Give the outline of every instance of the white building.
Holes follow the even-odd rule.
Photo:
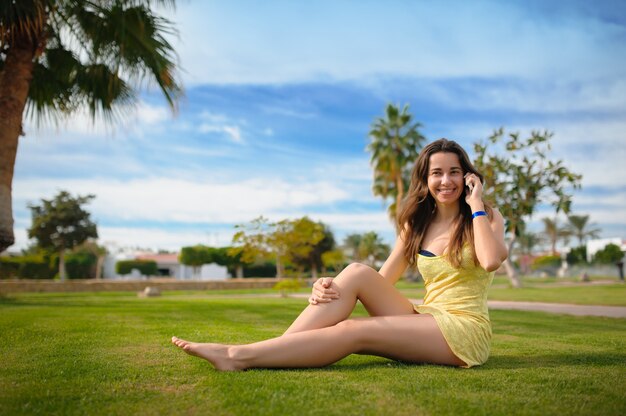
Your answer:
[[[203,265],[195,270],[190,266],[186,266],[178,261],[179,253],[158,254],[145,252],[131,252],[123,250],[115,254],[109,254],[105,259],[103,277],[111,279],[132,279],[146,277],[135,273],[128,275],[118,275],[115,270],[115,266],[118,261],[125,260],[154,260],[157,264],[158,276],[163,277],[171,277],[183,280],[224,280],[229,277],[228,272],[226,267],[213,263]]]

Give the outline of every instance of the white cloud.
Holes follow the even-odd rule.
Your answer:
[[[23,179],[15,184],[20,190],[14,197],[14,205],[25,206],[28,201],[34,202],[43,197],[49,198],[55,189],[72,189],[73,193],[81,194],[94,193],[98,196],[91,204],[95,218],[118,219],[125,221],[141,221],[195,223],[205,222],[214,223],[230,223],[247,221],[259,215],[276,213],[282,215],[305,206],[320,204],[328,204],[349,198],[349,194],[335,184],[326,182],[287,182],[281,179],[263,178],[228,183],[194,182],[180,179],[158,178],[134,179],[127,182],[98,179],[37,180]]]
[[[146,130],[167,121],[173,117],[172,113],[166,106],[152,105],[144,101],[139,101],[136,106],[119,107],[119,117],[111,120],[105,120],[101,118],[93,119],[85,107],[66,119],[58,120],[58,125],[43,123],[39,125],[31,120],[27,120],[25,128],[29,135],[35,138],[55,137],[56,141],[84,141],[86,137],[95,138],[125,138],[133,134],[140,134]]]
[[[243,143],[240,130],[239,127],[235,126],[223,126],[223,131],[230,137],[233,142],[238,143]]]
[[[231,142],[235,143],[240,144],[244,143],[241,132],[240,128],[238,126],[228,125],[218,125],[206,123],[202,123],[198,128],[198,132],[203,133],[224,133],[224,136],[228,138]]]
[[[144,124],[157,124],[162,122],[166,120],[172,116],[171,111],[167,107],[163,106],[154,106],[142,101],[139,104],[136,110],[137,119]]]
[[[223,114],[218,114],[204,109],[199,115],[199,117],[202,121],[196,130],[200,133],[221,133],[233,143],[242,144],[244,143],[241,127],[227,116]],[[246,120],[239,120],[239,124],[247,124]]]

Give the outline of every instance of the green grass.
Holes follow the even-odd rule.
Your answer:
[[[200,341],[244,343],[279,335],[305,304],[303,299],[257,298],[228,298],[208,295],[204,292],[168,292],[159,298],[140,299],[130,293],[36,294],[5,295],[0,301],[0,415],[37,414],[179,414],[220,415],[247,414],[305,415],[312,414],[417,415],[502,414],[617,415],[626,414],[626,394],[622,385],[626,375],[626,320],[591,317],[574,317],[515,311],[492,311],[494,337],[492,355],[486,365],[470,370],[428,365],[409,365],[375,357],[353,355],[325,369],[283,370],[252,370],[240,373],[218,373],[204,361],[188,356],[169,344],[169,338],[174,335]]]
[[[626,285],[622,284],[595,286],[582,285],[575,286],[553,287],[545,287],[535,286],[516,289],[492,287],[489,293],[489,299],[496,300],[545,302],[556,303],[567,303],[585,305],[601,305],[626,306]]]
[[[599,285],[569,281],[564,285],[562,280],[548,279],[524,279],[524,288],[514,289],[503,283],[501,277],[499,282],[494,282],[489,292],[489,300],[565,303],[584,305],[601,305],[626,306],[626,285],[622,283],[607,284]],[[423,283],[401,281],[396,285],[407,297],[418,299],[422,299],[425,292]]]

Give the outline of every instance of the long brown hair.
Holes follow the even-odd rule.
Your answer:
[[[431,222],[435,217],[436,203],[428,188],[429,163],[431,155],[441,152],[453,153],[458,156],[464,176],[467,172],[475,174],[484,183],[483,176],[474,167],[464,149],[454,141],[443,138],[429,144],[422,149],[417,159],[411,174],[411,183],[397,219],[397,226],[404,239],[405,249],[405,257],[411,266],[415,265],[422,240],[426,233]],[[477,260],[473,244],[474,239],[471,208],[465,201],[464,194],[462,194],[459,201],[460,211],[456,225],[446,251],[446,259],[455,267],[460,267],[462,260],[462,251],[465,243],[470,243],[475,265]],[[492,219],[492,208],[483,200],[488,217]]]

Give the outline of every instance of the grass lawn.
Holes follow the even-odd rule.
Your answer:
[[[238,343],[255,341],[280,334],[306,303],[303,299],[257,298],[228,298],[195,293],[166,292],[161,298],[140,299],[129,293],[16,294],[0,297],[0,415],[35,414],[190,414],[209,415],[258,414],[425,415],[495,414],[626,415],[626,320],[594,317],[574,317],[533,312],[492,311],[494,336],[492,356],[486,365],[470,370],[427,365],[409,365],[375,357],[353,355],[328,368],[296,370],[252,370],[240,373],[218,373],[204,361],[188,356],[169,344],[169,337],[176,335],[193,340]]]
[[[508,287],[501,279],[497,283],[495,280],[489,292],[489,300],[564,303],[587,305],[599,305],[626,306],[626,284],[620,283],[615,279],[616,283],[599,285],[569,281],[569,285],[560,284],[552,279],[548,280],[530,279],[524,280],[524,287],[519,289]],[[396,286],[407,296],[418,299],[422,299],[425,291],[422,283],[401,281]]]

